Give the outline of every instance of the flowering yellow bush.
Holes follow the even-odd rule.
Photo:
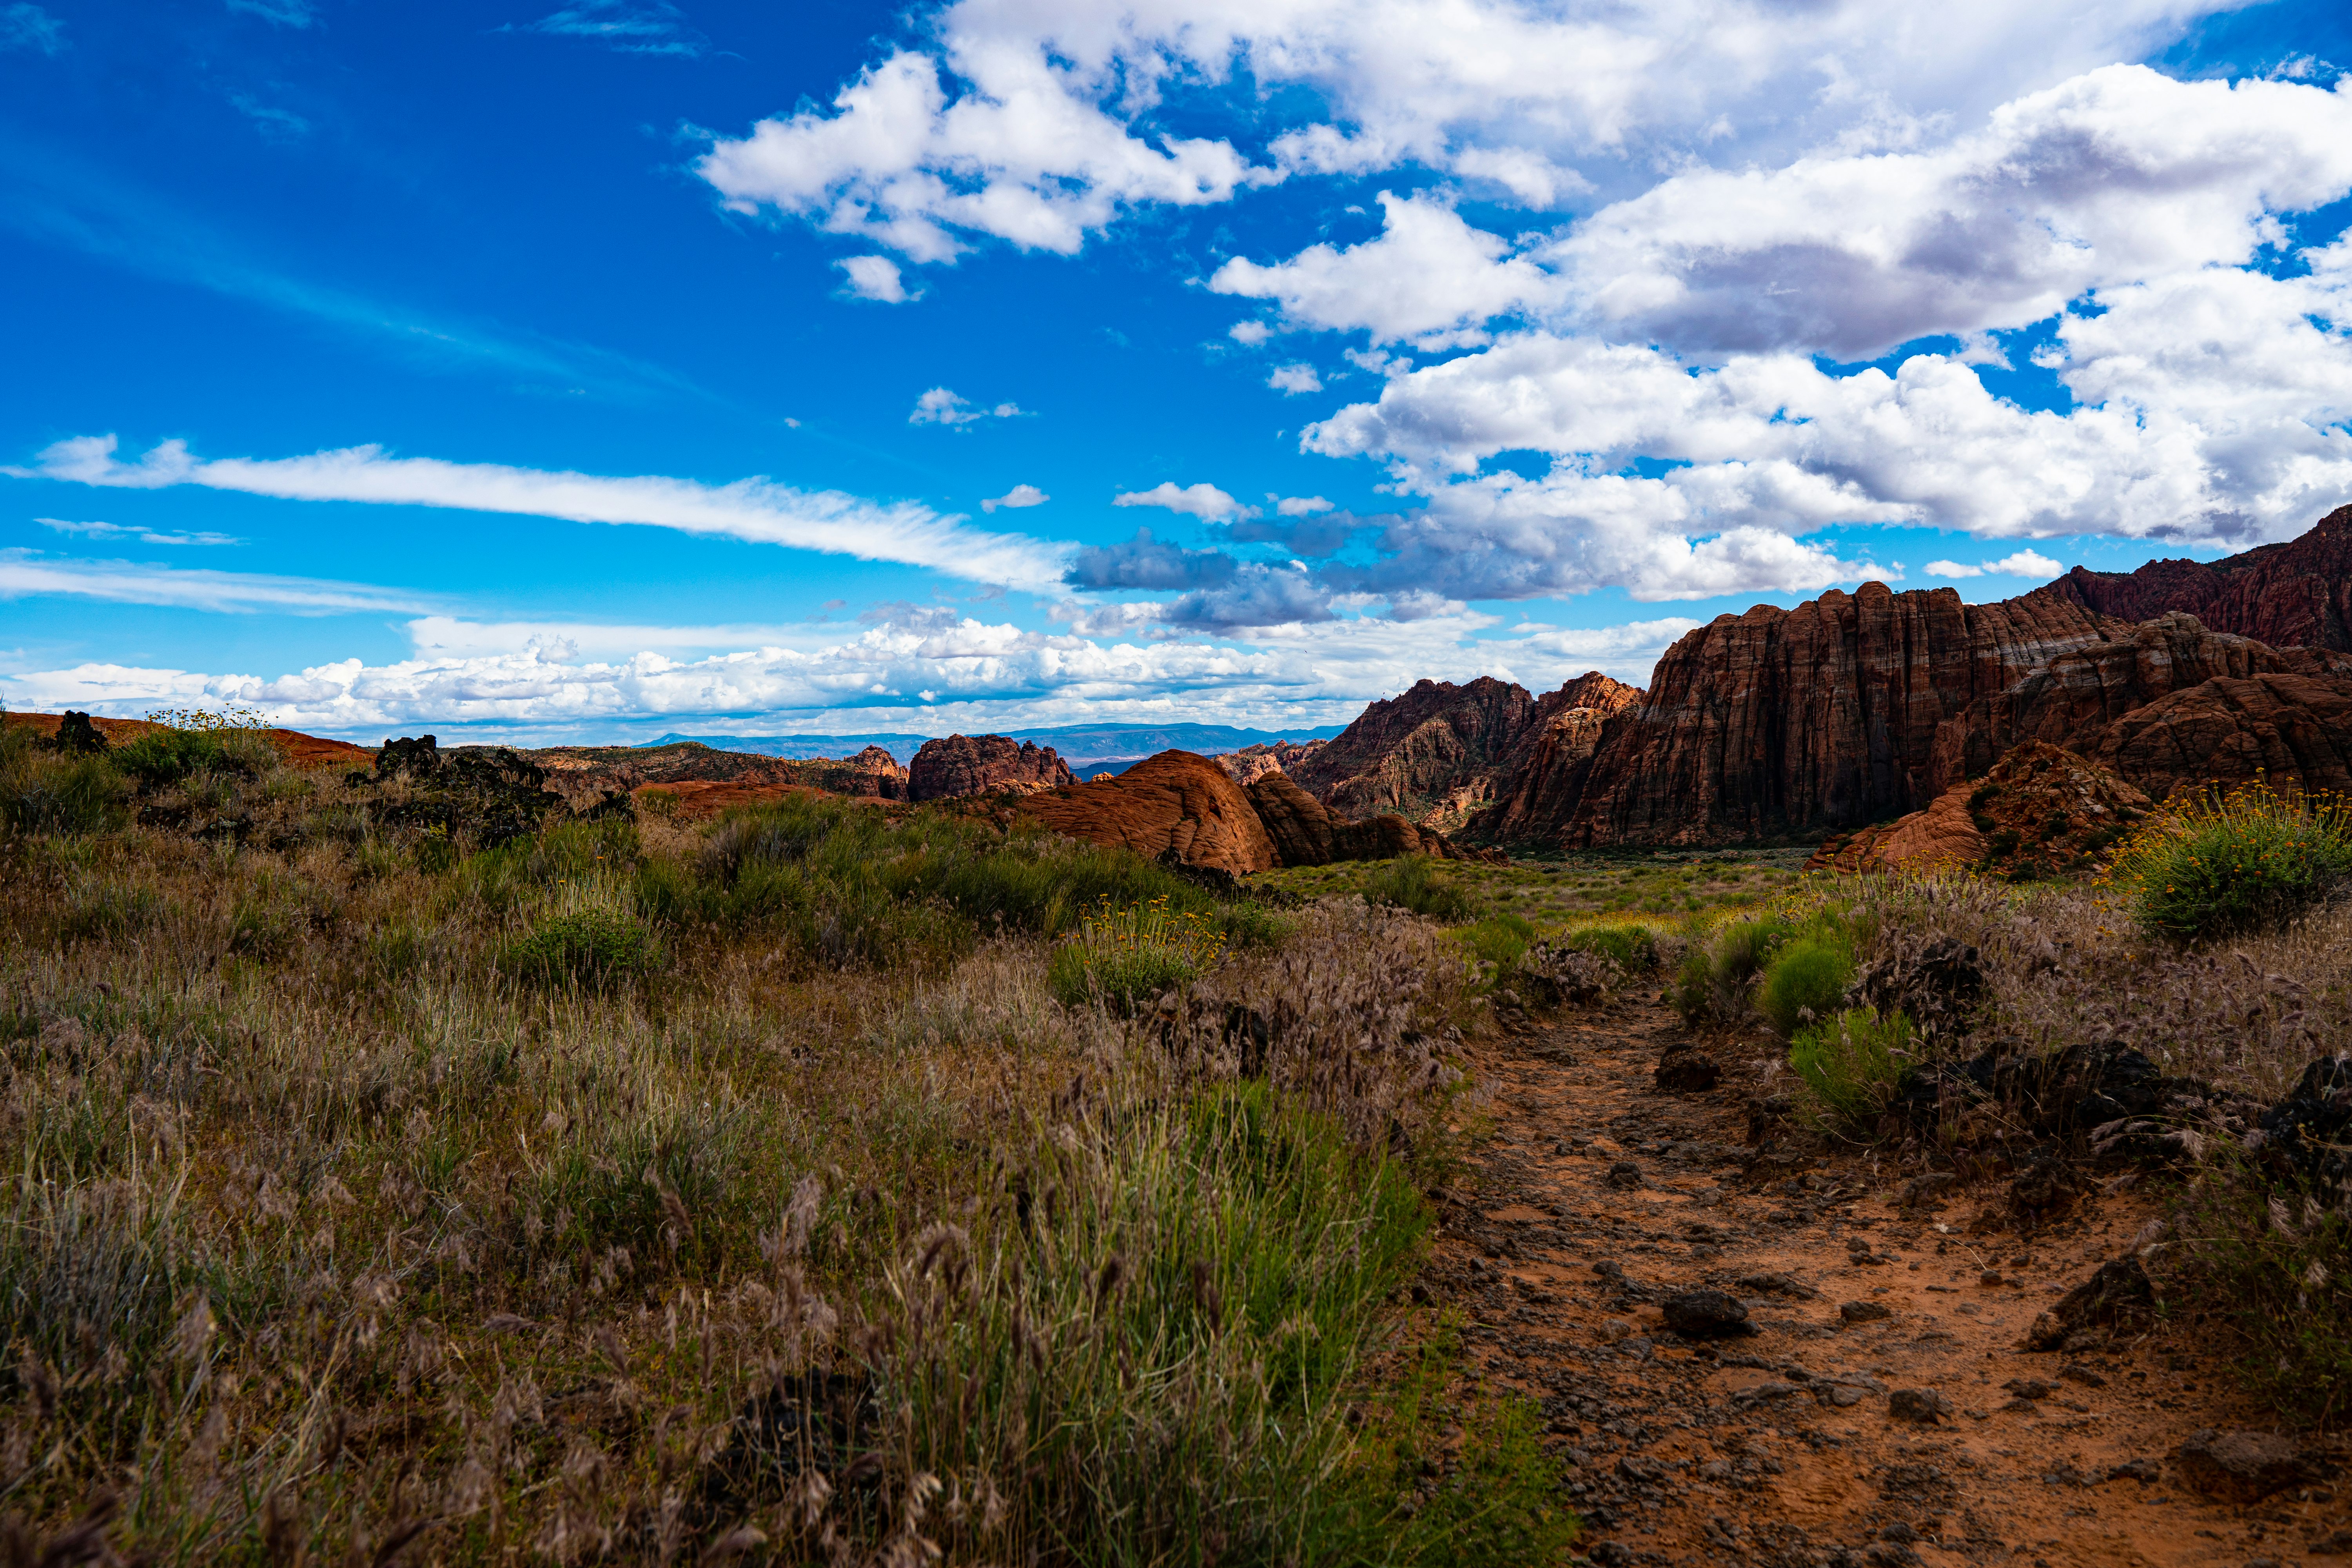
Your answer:
[[[1048,973],[1052,989],[1066,1005],[1076,1005],[1096,995],[1121,1006],[1193,979],[1222,958],[1226,938],[1213,919],[1198,911],[1171,910],[1164,897],[1120,907],[1107,898],[1082,917],[1076,931],[1056,949]]]
[[[2121,891],[2143,929],[2187,941],[2231,934],[2275,924],[2316,902],[2352,874],[2352,806],[2335,795],[2281,794],[2261,780],[2224,794],[2218,789],[2149,816],[2116,856],[2109,879]]]

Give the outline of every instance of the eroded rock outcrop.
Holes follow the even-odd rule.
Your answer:
[[[1513,749],[1536,721],[1536,701],[1522,687],[1483,676],[1463,686],[1425,679],[1394,699],[1373,702],[1347,730],[1286,770],[1307,791],[1334,811],[1351,817],[1388,812],[1440,830],[1457,826],[1494,798],[1496,782]]]
[[[1585,674],[1538,700],[1534,721],[1506,757],[1495,806],[1478,816],[1471,829],[1482,838],[1503,843],[1553,840],[1574,810],[1608,720],[1637,705],[1643,691],[1595,671]]]
[[[2173,611],[2189,613],[2211,630],[2250,637],[2276,648],[2297,647],[2352,651],[2352,505],[2335,510],[2300,537],[2211,563],[2179,560],[2154,562],[2127,574],[2095,573],[2080,567],[2025,597],[2069,603],[2103,616],[2140,623]]]
[[[1442,858],[1496,860],[1506,859],[1499,852],[1470,848],[1438,832],[1389,813],[1353,821],[1331,811],[1285,773],[1274,772],[1249,784],[1246,795],[1264,825],[1282,866],[1323,865],[1340,861],[1390,858],[1412,853]]]
[[[1193,753],[1171,750],[1144,760],[1114,779],[1064,785],[1030,794],[1020,804],[1020,811],[1066,837],[1130,849],[1150,859],[1168,856],[1185,865],[1213,868],[1238,875],[1272,868],[1280,862],[1265,827],[1245,792],[1215,763]]]
[[[1868,872],[1964,865],[1995,875],[2041,877],[2094,870],[2100,856],[2149,808],[2147,796],[2105,767],[2037,739],[2016,745],[1983,779],[1955,784],[1923,811],[1824,841],[1806,868]]]
[[[1852,595],[1833,591],[1790,611],[1764,605],[1688,633],[1667,652],[1643,700],[1609,719],[1559,837],[1569,847],[1633,842],[1703,844],[1792,837],[1842,829],[1925,807],[1935,798],[1933,762],[1939,730],[1979,698],[1995,697],[2061,655],[2112,638],[2125,628],[2072,602],[2032,598],[1970,607],[1951,589],[1896,593],[1874,581]]]
[[[1272,773],[1289,772],[1311,758],[1326,742],[1320,739],[1301,742],[1280,741],[1255,744],[1213,757],[1237,783],[1246,785]]]
[[[906,799],[921,802],[1007,791],[1025,795],[1076,784],[1075,776],[1054,749],[999,735],[966,736],[959,734],[925,742],[908,766]]]
[[[2159,800],[2184,789],[2244,784],[2263,776],[2274,786],[2337,793],[2352,791],[2352,673],[2314,675],[2269,670],[2248,678],[2217,678],[2166,695],[2073,741],[2071,747]]]

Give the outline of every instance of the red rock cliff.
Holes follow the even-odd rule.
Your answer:
[[[1574,810],[1608,720],[1639,703],[1643,691],[1595,671],[1584,675],[1538,700],[1535,721],[1507,758],[1500,773],[1496,806],[1478,815],[1470,829],[1476,837],[1501,843],[1551,840]]]
[[[955,735],[928,742],[917,752],[908,769],[906,799],[922,802],[1008,790],[1024,794],[1073,784],[1074,775],[1054,749],[996,735],[971,737]]]
[[[2176,610],[2194,616],[2210,630],[2251,637],[2274,647],[2302,647],[2352,651],[2352,505],[2336,509],[2295,540],[2263,546],[2210,563],[2180,559],[2150,563],[2129,574],[2095,573],[2080,567],[2026,597],[2064,601],[2105,616],[2139,623]]]
[[[1495,781],[1510,752],[1535,721],[1535,701],[1522,687],[1484,676],[1463,686],[1423,679],[1399,697],[1372,703],[1348,729],[1286,769],[1301,786],[1333,811],[1349,816],[1396,814],[1428,826],[1453,827],[1492,797]]]

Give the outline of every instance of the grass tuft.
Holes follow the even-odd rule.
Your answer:
[[[2273,928],[2326,900],[2352,876],[2352,806],[2332,797],[2282,795],[2261,784],[2222,795],[2218,792],[2148,818],[2120,847],[2114,862],[2112,880],[2126,889],[2137,922],[2150,933],[2191,942]]]

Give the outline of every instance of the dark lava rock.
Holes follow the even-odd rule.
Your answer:
[[[49,743],[57,750],[67,754],[83,755],[99,753],[108,750],[108,740],[95,726],[89,713],[78,710],[68,710],[63,714],[59,728]]]
[[[2090,1279],[2066,1293],[2053,1307],[2038,1315],[2027,1334],[2025,1348],[2031,1352],[2060,1349],[2073,1334],[2086,1329],[2113,1325],[2130,1326],[2146,1321],[2153,1314],[2154,1288],[2137,1258],[2122,1258],[2105,1262]]]
[[[428,734],[420,737],[387,738],[376,757],[375,772],[379,779],[404,776],[430,777],[438,771],[440,760],[436,735]]]
[[[1842,1321],[1848,1324],[1887,1320],[1893,1316],[1890,1309],[1879,1302],[1868,1300],[1854,1300],[1843,1303],[1839,1310]]]
[[[1954,1408],[1948,1397],[1932,1390],[1906,1389],[1894,1392],[1889,1400],[1889,1412],[1895,1418],[1929,1426],[1936,1425],[1939,1418],[1950,1416]]]
[[[1915,952],[1896,953],[1873,961],[1861,970],[1849,994],[1853,1004],[1888,1013],[1900,1010],[1911,1018],[1924,1038],[1957,1036],[1986,994],[1987,980],[1979,949],[1945,935],[1930,939]]]
[[[1754,1332],[1746,1306],[1736,1298],[1719,1289],[1701,1289],[1669,1297],[1662,1305],[1666,1327],[1687,1339],[1718,1338]]]
[[[2334,1057],[2310,1062],[2288,1095],[2259,1117],[2257,1131],[2248,1136],[2246,1142],[2273,1172],[2340,1186],[2352,1175],[2352,1158],[2347,1155],[2347,1131],[2352,1131],[2352,1057]]]
[[[2044,1155],[2031,1162],[2012,1178],[2009,1197],[2012,1211],[2021,1215],[2042,1216],[2071,1207],[2081,1191],[2067,1163],[2054,1155]]]
[[[2318,1478],[2319,1468],[2291,1438],[2252,1431],[2221,1433],[2208,1428],[2192,1436],[2176,1450],[2175,1458],[2189,1486],[2210,1497],[2242,1504],[2252,1504],[2277,1492]]]
[[[1632,1162],[1622,1161],[1612,1163],[1604,1184],[1613,1189],[1623,1190],[1636,1188],[1643,1184],[1643,1177],[1639,1166]]]
[[[1782,1294],[1800,1299],[1811,1299],[1819,1294],[1786,1272],[1775,1271],[1741,1277],[1737,1282],[1740,1289],[1754,1294]]]
[[[2056,1384],[2040,1379],[2012,1379],[2002,1385],[2006,1390],[2025,1400],[2035,1401],[2045,1399],[2059,1391]]]
[[[1907,1180],[1898,1191],[1897,1208],[1914,1208],[1947,1195],[1959,1185],[1959,1177],[1952,1172],[1931,1172]]]
[[[1721,1077],[1721,1067],[1710,1054],[1693,1047],[1677,1046],[1665,1053],[1655,1069],[1654,1077],[1657,1087],[1664,1090],[1686,1093],[1705,1092],[1716,1087]]]

